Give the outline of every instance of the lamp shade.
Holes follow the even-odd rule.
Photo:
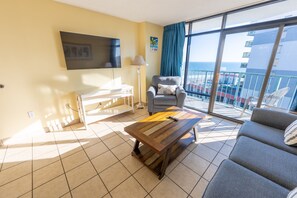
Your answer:
[[[139,55],[135,56],[135,57],[132,64],[134,65],[141,66],[139,65],[144,65],[145,63],[143,56]]]

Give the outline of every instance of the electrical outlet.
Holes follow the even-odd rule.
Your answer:
[[[29,118],[32,119],[35,117],[35,113],[32,111],[28,111],[27,113]]]

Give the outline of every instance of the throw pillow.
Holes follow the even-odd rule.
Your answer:
[[[288,126],[285,130],[284,136],[285,140],[284,139],[285,144],[293,146],[297,146],[297,120],[296,120]]]
[[[288,198],[297,198],[297,188],[296,188],[291,191],[289,193],[287,197]]]
[[[176,91],[177,85],[168,85],[158,84],[158,90],[157,94],[166,95],[175,95],[176,93]]]

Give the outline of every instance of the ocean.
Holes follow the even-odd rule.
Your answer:
[[[214,71],[215,67],[215,62],[191,62],[190,61],[188,70],[191,71],[199,70],[208,71]],[[246,70],[246,68],[241,68],[241,63],[239,62],[223,62],[221,65],[221,71],[232,72],[245,72]]]

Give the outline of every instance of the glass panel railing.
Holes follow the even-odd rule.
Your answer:
[[[279,110],[292,111],[297,112],[297,96],[296,92],[297,80],[297,59],[295,54],[297,47],[297,25],[290,26],[286,26],[283,31],[281,41],[278,48],[275,58],[271,73],[262,103],[262,108],[278,108]]]
[[[265,74],[261,73],[230,72],[229,72],[220,72],[220,76],[215,101],[216,108],[225,113],[222,115],[227,115],[231,117],[237,114],[239,119],[245,119],[251,115],[252,110],[257,104],[257,99],[262,87],[263,79],[264,81]],[[212,82],[214,73],[213,71],[195,70],[188,76],[188,83],[186,87],[188,91],[187,106],[206,111],[208,108],[209,96],[211,92]],[[274,107],[289,110],[294,102],[295,96],[297,92],[297,76],[281,75],[272,75],[270,78],[268,88],[267,95],[271,95],[273,93],[283,89],[285,84],[291,90],[280,100],[274,104]],[[283,86],[274,87],[272,90],[272,84],[277,84]]]
[[[226,35],[225,42],[221,64],[220,71],[219,81],[216,92],[216,101],[212,112],[225,116],[241,120],[249,119],[251,115],[250,111],[244,111],[245,104],[249,97],[257,98],[260,94],[269,63],[270,58],[278,30],[276,27],[272,29],[267,29],[250,32],[243,32]]]
[[[185,88],[188,93],[188,96],[184,105],[204,111],[208,111],[208,105],[209,97],[211,90],[216,57],[218,46],[220,34],[218,33],[211,33],[213,34],[208,34],[196,36],[191,37],[191,43],[189,60],[187,73],[185,74],[187,77],[187,81],[185,85]],[[198,99],[204,101],[203,105],[196,105],[196,100]]]

